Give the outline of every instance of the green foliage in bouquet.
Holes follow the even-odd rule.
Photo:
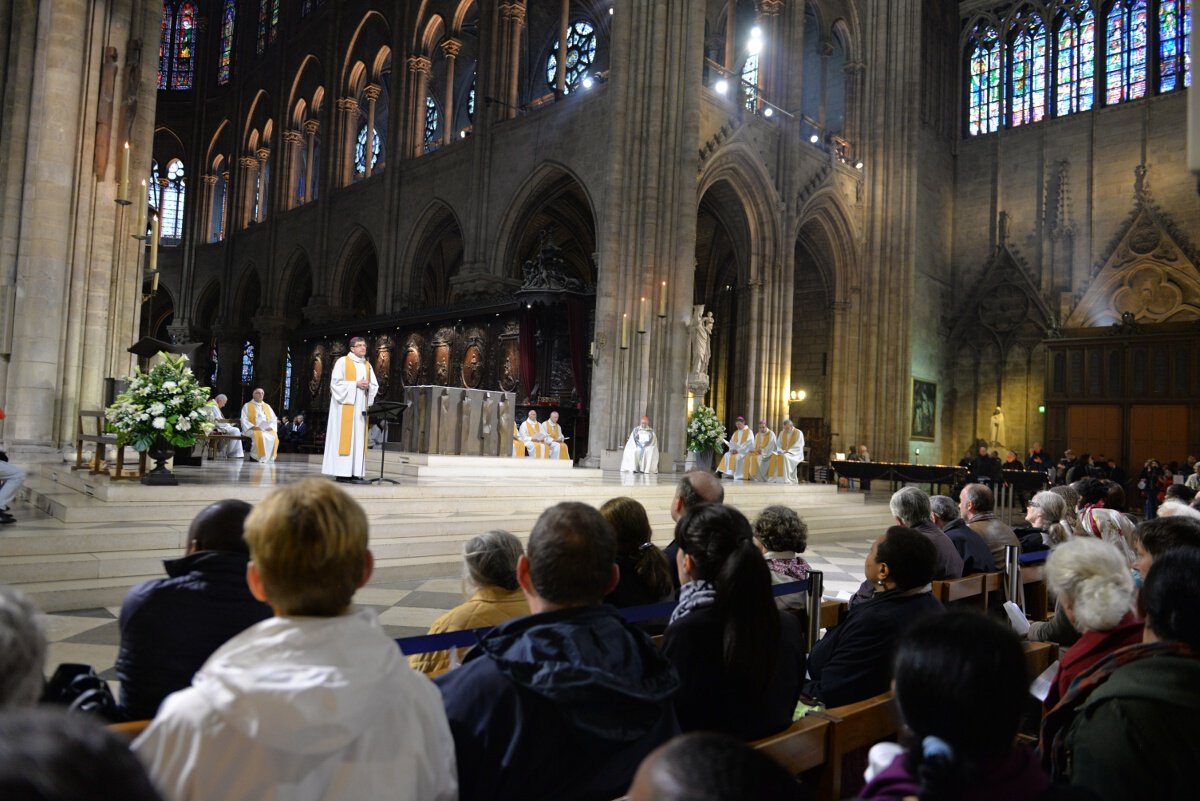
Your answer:
[[[161,362],[144,374],[138,367],[128,379],[128,387],[105,412],[109,429],[117,433],[119,442],[141,452],[147,451],[159,435],[176,447],[192,447],[198,437],[211,431],[214,425],[211,417],[203,410],[209,401],[210,389],[199,384],[187,364],[187,356],[159,352]]]
[[[696,452],[712,451],[717,452],[721,450],[720,445],[726,434],[725,426],[718,418],[713,408],[699,405],[692,413],[687,430],[687,447],[689,451]]]

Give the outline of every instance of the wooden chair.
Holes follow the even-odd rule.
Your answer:
[[[837,626],[845,617],[849,609],[849,604],[843,601],[825,600],[821,602],[820,617],[820,627],[826,629],[830,629]]]
[[[125,743],[132,743],[149,725],[152,721],[150,719],[108,724],[106,728]]]
[[[831,708],[815,714],[828,719],[831,725],[828,743],[826,764],[818,784],[817,797],[820,801],[837,801],[857,793],[861,788],[861,773],[865,765],[865,750],[878,742],[896,738],[902,722],[892,693],[888,692],[854,704]],[[860,753],[864,759],[854,759]],[[845,764],[850,756],[850,765]]]
[[[984,589],[984,574],[976,574],[962,578],[932,582],[933,595],[945,605],[970,601],[972,606],[979,606],[986,610],[986,595]]]
[[[106,449],[110,445],[118,449],[116,433],[105,433],[105,411],[80,410],[77,417],[76,462],[72,470],[88,469],[91,475],[108,474],[106,454]],[[95,445],[93,458],[90,463],[84,463],[83,452],[85,442]],[[94,428],[91,432],[85,431],[86,427]]]
[[[751,743],[752,746],[778,762],[792,775],[798,776],[823,766],[827,761],[828,735],[831,724],[828,719],[815,715],[808,715],[795,723],[785,731]]]

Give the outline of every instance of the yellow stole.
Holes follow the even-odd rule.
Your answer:
[[[355,403],[341,405],[341,420],[339,444],[339,456],[350,456],[355,413]],[[357,383],[356,363],[347,355],[344,359],[344,379],[352,383]],[[364,360],[364,366],[367,380],[370,381],[370,364]],[[366,448],[366,438],[364,438],[363,447]]]
[[[764,433],[755,434],[755,445],[756,449],[761,451],[770,442],[771,432],[769,431]]]
[[[781,449],[785,451],[788,450],[795,445],[798,436],[798,432],[796,429],[792,429],[792,431],[784,433],[780,443]]]
[[[256,428],[252,431],[255,445],[255,451],[261,456],[266,456],[265,446],[261,431]],[[248,405],[248,418],[252,426],[257,426],[257,411],[254,402],[250,402]],[[267,410],[274,414],[269,405],[264,402],[262,405]]]

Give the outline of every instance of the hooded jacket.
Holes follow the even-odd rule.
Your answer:
[[[341,801],[452,801],[457,797],[453,743],[437,690],[425,677],[411,670],[396,644],[383,632],[371,610],[334,618],[271,618],[243,632],[215,652],[194,678],[192,687],[167,697],[156,719],[133,746],[167,801],[315,801],[320,798]]]
[[[512,620],[490,631],[468,655],[462,667],[438,678],[453,735],[460,773],[460,798],[464,801],[551,800],[606,801],[624,794],[641,759],[680,731],[670,702],[679,684],[674,670],[647,636],[623,620],[611,606],[597,606],[544,612]]]

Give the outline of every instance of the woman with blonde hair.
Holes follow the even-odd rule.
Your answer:
[[[464,603],[450,610],[435,620],[427,633],[435,634],[495,626],[510,619],[529,614],[528,603],[516,580],[516,564],[524,552],[520,541],[511,533],[501,530],[489,530],[468,540],[464,546],[464,593],[473,592]],[[449,650],[417,654],[410,657],[410,663],[413,668],[434,678],[458,665],[468,649],[459,647],[452,658]]]

